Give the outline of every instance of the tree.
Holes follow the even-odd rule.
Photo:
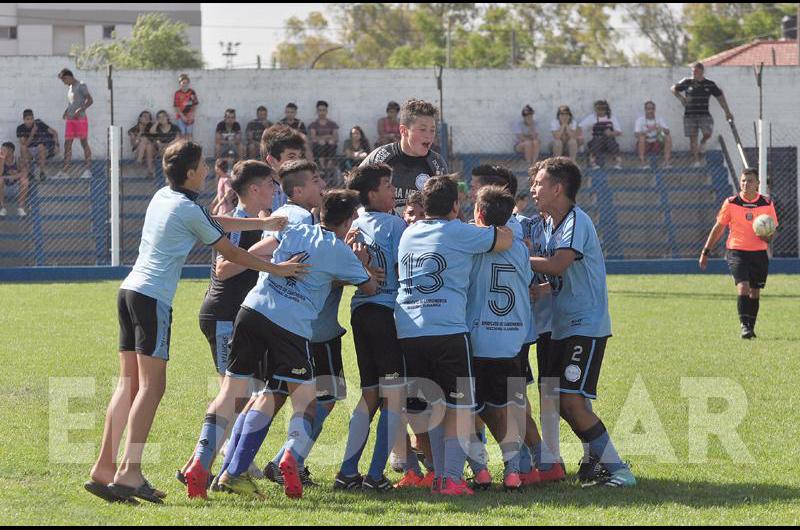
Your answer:
[[[673,11],[668,4],[624,4],[625,20],[634,23],[640,34],[648,39],[658,54],[658,59],[641,53],[636,58],[636,64],[652,66],[660,64],[670,66],[684,65],[688,60],[688,47],[687,38],[682,17]]]
[[[85,48],[75,47],[70,54],[75,58],[77,66],[82,69],[96,69],[103,68],[110,64],[119,69],[181,69],[202,68],[203,64],[199,50],[191,49],[186,32],[188,26],[181,22],[172,21],[163,14],[151,13],[139,16],[133,28],[131,38],[116,40],[110,43],[97,43]]]

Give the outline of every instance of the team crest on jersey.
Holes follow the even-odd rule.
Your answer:
[[[579,366],[572,364],[567,367],[564,374],[565,379],[572,383],[576,382],[581,378],[582,372]]]
[[[754,216],[753,213],[747,213],[746,216],[746,220],[748,221],[752,221],[754,220]]]
[[[415,184],[418,190],[422,190],[425,184],[431,177],[431,176],[425,173],[421,173],[423,174],[420,174],[416,177]]]

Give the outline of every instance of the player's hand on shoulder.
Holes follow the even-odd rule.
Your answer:
[[[369,267],[368,266],[371,260],[371,257],[365,244],[357,241],[354,241],[350,246],[357,257],[365,267]]]
[[[260,212],[259,217],[264,221],[263,230],[270,231],[280,231],[284,229],[288,224],[288,217],[280,216],[263,216],[264,212]]]
[[[294,256],[289,260],[281,263],[277,265],[278,269],[275,274],[282,277],[291,277],[300,278],[304,276],[309,272],[310,264],[301,262],[307,258],[307,253],[301,253]]]
[[[369,275],[375,281],[380,284],[384,282],[386,278],[386,274],[384,269],[376,267],[375,268],[366,266],[366,268]]]
[[[360,234],[360,229],[356,228],[350,230],[346,235],[344,240],[347,245],[352,247],[357,241]]]

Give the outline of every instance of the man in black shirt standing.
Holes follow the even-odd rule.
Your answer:
[[[447,164],[439,154],[431,150],[436,134],[436,120],[439,110],[432,104],[418,99],[409,99],[402,108],[399,116],[401,140],[397,142],[379,147],[372,152],[362,163],[361,167],[371,164],[385,163],[392,168],[392,183],[396,189],[396,208],[403,208],[410,193],[423,189],[425,182],[433,176],[448,174]]]
[[[733,121],[733,116],[728,106],[722,90],[712,81],[704,77],[704,64],[697,62],[692,65],[692,77],[685,78],[671,88],[672,93],[679,99],[685,108],[684,119],[684,133],[690,140],[691,151],[694,159],[694,167],[701,167],[701,153],[705,151],[705,146],[713,131],[713,119],[709,111],[709,101],[711,96],[715,96],[726,115],[726,120]],[[697,141],[698,129],[702,131],[703,136],[699,145]]]

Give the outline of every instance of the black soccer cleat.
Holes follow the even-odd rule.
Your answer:
[[[584,458],[581,459],[577,476],[578,480],[582,487],[592,486],[601,482],[608,478],[610,474],[603,464],[599,461],[601,460],[593,455],[587,460]]]
[[[364,478],[358,474],[350,477],[346,476],[340,472],[336,475],[333,487],[334,490],[349,491],[360,489]]]
[[[270,460],[264,469],[264,477],[268,480],[276,484],[280,485],[284,485],[284,480],[278,465],[271,461]]]
[[[304,467],[300,472],[301,481],[304,487],[313,487],[318,485],[313,481],[311,476],[311,472],[308,467]]]
[[[741,338],[747,340],[751,339],[756,338],[756,335],[753,328],[746,324],[742,324],[741,329]]]
[[[361,486],[362,491],[372,491],[382,493],[392,490],[393,488],[392,482],[383,474],[377,481],[368,475],[363,478]]]

